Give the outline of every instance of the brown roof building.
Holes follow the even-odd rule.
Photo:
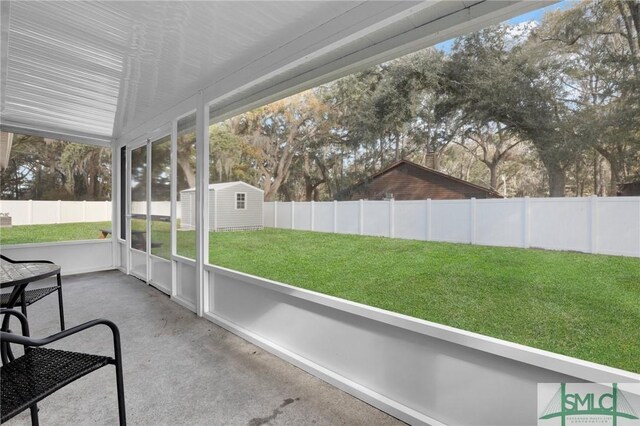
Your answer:
[[[631,182],[627,183],[619,184],[617,194],[619,196],[640,196],[640,181]]]
[[[348,198],[353,200],[364,199],[379,200],[377,199],[393,198],[397,200],[451,199],[466,199],[503,198],[500,194],[494,190],[477,185],[435,170],[417,164],[406,160],[401,160],[392,164],[383,170],[371,176],[364,182],[352,188],[351,193]]]

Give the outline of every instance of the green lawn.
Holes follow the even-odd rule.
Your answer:
[[[575,253],[490,247],[284,230],[266,229],[262,231],[211,233],[211,263],[327,294],[443,324],[639,373],[640,365],[640,259]],[[183,254],[191,257],[195,251],[194,231],[179,231],[179,247]],[[166,255],[169,246],[168,233],[158,230],[151,239],[164,242],[159,250]],[[95,237],[100,226],[94,225],[86,238]],[[8,236],[3,230],[2,244]]]
[[[112,225],[111,222],[87,222],[85,223],[71,223],[47,225],[36,225],[14,226],[10,228],[0,228],[0,244],[5,245],[28,243],[55,242],[59,241],[82,240],[97,239],[100,235],[100,229],[111,229]]]

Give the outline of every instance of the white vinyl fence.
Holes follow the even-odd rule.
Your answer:
[[[111,221],[112,216],[111,201],[47,201],[25,200],[0,200],[0,213],[7,213],[11,216],[13,225],[53,224],[60,223],[93,222]],[[151,213],[155,215],[170,215],[170,201],[165,201],[152,202]],[[146,202],[132,202],[132,213],[145,213],[147,207]],[[180,219],[180,206],[178,202],[177,207],[177,218]]]
[[[13,225],[52,224],[59,223],[90,222],[111,221],[111,201],[52,201],[20,200],[2,200],[0,203],[0,212],[7,213],[11,216]]]
[[[552,249],[640,257],[640,197],[526,198],[514,199],[386,201],[300,202],[264,202],[264,227],[364,235],[497,246]]]

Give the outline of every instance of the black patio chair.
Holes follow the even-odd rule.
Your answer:
[[[102,319],[93,320],[42,339],[30,338],[27,317],[15,310],[0,309],[0,314],[16,316],[21,323],[22,335],[16,334],[10,331],[0,331],[0,346],[2,362],[0,369],[1,416],[0,422],[5,422],[28,408],[30,409],[32,425],[39,425],[37,403],[68,384],[108,364],[115,365],[119,419],[120,425],[126,425],[126,420],[121,350],[119,330],[113,322]],[[114,345],[114,357],[95,355],[44,348],[44,346],[97,325],[106,325],[112,330]],[[8,347],[10,343],[24,346],[24,355],[14,358]]]
[[[59,272],[56,277],[57,279],[57,285],[48,287],[31,289],[25,289],[20,296],[20,304],[22,313],[27,317],[27,306],[28,306],[49,295],[57,291],[58,293],[58,299],[60,322],[61,331],[65,329],[61,276]],[[25,263],[44,263],[53,264],[53,262],[45,260],[37,260],[17,261],[0,254],[0,259],[14,264]],[[12,308],[9,305],[9,301],[10,293],[2,293],[0,299],[0,308]]]

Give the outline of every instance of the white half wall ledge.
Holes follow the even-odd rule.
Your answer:
[[[24,244],[8,245],[3,245],[1,251],[3,255],[15,260],[49,260],[61,266],[61,274],[64,276],[116,269],[113,258],[112,239],[103,240],[86,240]]]
[[[494,425],[535,424],[537,382],[588,382],[611,383],[640,382],[639,374],[581,360],[418,319],[215,266],[206,265],[209,275],[209,310],[204,313],[205,318],[254,343],[316,376],[411,424],[490,424]],[[495,416],[506,410],[504,417]],[[473,407],[483,407],[475,412]],[[462,408],[455,404],[458,399]]]

